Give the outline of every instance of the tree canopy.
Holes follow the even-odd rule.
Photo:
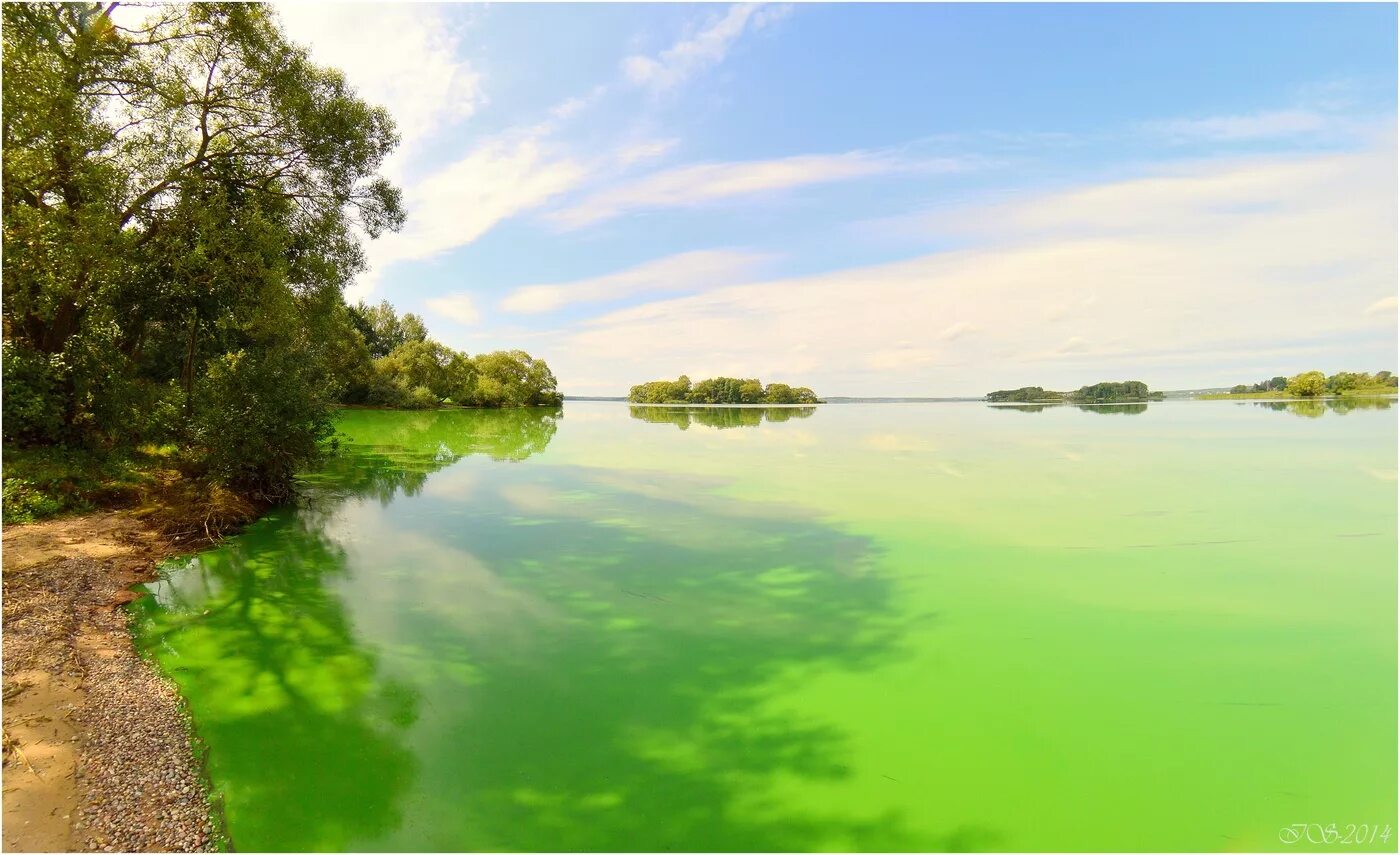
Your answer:
[[[1397,377],[1391,371],[1381,371],[1376,373],[1340,371],[1329,376],[1320,371],[1307,371],[1288,378],[1279,376],[1253,384],[1237,384],[1230,389],[1230,394],[1236,395],[1245,394],[1277,393],[1294,397],[1315,397],[1320,395],[1375,394],[1393,393],[1397,386]]]
[[[430,341],[421,318],[380,306],[345,306],[342,289],[367,267],[361,241],[401,227],[405,216],[398,191],[378,170],[399,139],[388,111],[360,99],[339,71],[317,65],[282,33],[271,5],[234,3],[166,4],[149,7],[138,24],[112,18],[116,3],[15,4],[3,5],[3,325],[4,439],[12,443],[59,443],[100,448],[143,442],[174,442],[192,471],[272,498],[287,495],[292,473],[312,459],[331,432],[330,404],[358,395],[398,405],[439,405],[443,399],[492,405],[525,405],[557,399],[548,366],[520,352],[469,357]]]
[[[693,384],[688,376],[683,375],[674,381],[657,380],[633,386],[629,393],[628,400],[635,403],[768,404],[810,404],[823,403],[808,387],[794,387],[781,383],[773,383],[765,386],[757,379],[743,379],[724,377],[705,379]]]
[[[1070,402],[1091,404],[1100,403],[1124,403],[1141,402],[1160,399],[1163,393],[1152,393],[1146,384],[1140,381],[1125,381],[1121,382],[1104,382],[1082,387],[1078,391],[1067,393],[1047,390],[1037,386],[991,392],[984,397],[986,401],[994,403],[1041,403]]]

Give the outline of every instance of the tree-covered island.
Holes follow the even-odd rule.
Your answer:
[[[1199,396],[1208,399],[1233,398],[1308,398],[1332,396],[1393,395],[1397,393],[1397,383],[1400,379],[1390,371],[1382,371],[1375,373],[1341,371],[1329,376],[1320,371],[1312,370],[1289,377],[1279,376],[1252,384],[1237,384],[1226,393],[1216,393]]]
[[[1073,392],[1060,392],[1047,390],[1037,386],[991,392],[984,397],[986,401],[992,403],[1073,403],[1088,404],[1133,403],[1160,400],[1164,397],[1162,392],[1151,392],[1146,384],[1140,381],[1125,381],[1121,382],[1103,382],[1083,387]]]
[[[783,383],[762,384],[758,379],[742,379],[726,377],[711,378],[692,383],[688,376],[683,375],[674,381],[657,380],[633,386],[627,399],[634,403],[663,404],[811,404],[823,403],[812,390],[806,387],[793,387]]]

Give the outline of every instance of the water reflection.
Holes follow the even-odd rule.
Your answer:
[[[1327,399],[1305,399],[1290,401],[1258,401],[1252,402],[1255,406],[1281,412],[1288,412],[1300,417],[1309,418],[1319,418],[1329,411],[1343,416],[1355,410],[1388,410],[1395,404],[1395,398],[1387,397],[1348,397]]]
[[[1036,404],[989,404],[993,409],[1004,410],[1012,410],[1022,412],[1041,412],[1047,409],[1066,409],[1071,407],[1084,411],[1105,414],[1140,414],[1146,412],[1149,404],[1141,402],[1135,403],[1105,404],[1082,404],[1060,403]]]
[[[1141,414],[1147,411],[1149,404],[1141,402],[1136,403],[1081,405],[1076,405],[1079,410],[1104,414],[1122,414],[1126,415]]]
[[[684,430],[695,424],[716,428],[755,427],[765,422],[782,422],[797,418],[809,418],[817,411],[816,406],[777,407],[707,407],[650,405],[629,407],[632,418],[654,423],[671,423]]]
[[[946,842],[914,835],[897,812],[855,820],[771,801],[764,794],[791,780],[838,781],[852,775],[846,733],[772,703],[804,668],[864,669],[889,660],[909,624],[891,580],[877,572],[873,543],[796,509],[719,496],[716,482],[671,474],[544,465],[508,466],[462,460],[472,453],[511,462],[541,451],[557,429],[552,414],[504,413],[347,413],[340,426],[353,441],[307,484],[312,496],[176,570],[137,606],[140,641],[181,684],[210,753],[211,775],[224,793],[233,845],[247,850],[919,850],[992,840],[982,828],[953,828]],[[684,409],[685,422],[726,427],[811,415],[812,409]]]

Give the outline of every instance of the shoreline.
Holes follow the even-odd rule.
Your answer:
[[[125,604],[141,596],[129,586],[154,579],[158,561],[203,546],[198,539],[165,536],[156,526],[123,511],[99,511],[3,528],[4,849],[8,851],[217,851],[220,841],[201,751],[183,701],[175,687],[134,645]]]

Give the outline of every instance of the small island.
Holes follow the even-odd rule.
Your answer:
[[[825,403],[808,387],[793,387],[783,383],[762,384],[758,379],[745,379],[719,377],[702,380],[693,384],[688,376],[682,375],[675,381],[657,380],[633,386],[629,391],[628,400],[633,403],[656,404],[761,404],[802,405]]]
[[[1388,370],[1374,373],[1341,371],[1329,376],[1320,371],[1314,370],[1288,377],[1278,376],[1252,384],[1239,384],[1224,392],[1199,395],[1203,399],[1262,398],[1310,398],[1330,396],[1357,396],[1396,395],[1398,377]]]
[[[1151,392],[1146,384],[1140,381],[1124,381],[1120,382],[1102,382],[1089,386],[1085,386],[1074,392],[1060,392],[1047,390],[1037,386],[991,392],[984,397],[989,403],[1014,403],[1037,404],[1064,403],[1094,404],[1133,403],[1162,400],[1164,396],[1162,392]]]

